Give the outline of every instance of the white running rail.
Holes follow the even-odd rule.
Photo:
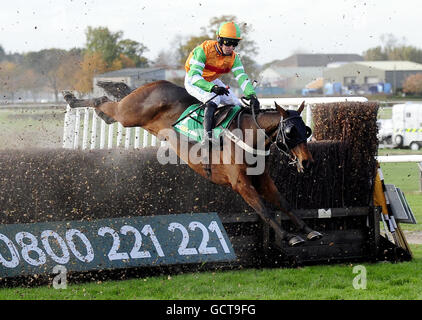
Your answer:
[[[114,147],[124,147],[125,149],[134,148],[142,148],[150,146],[157,146],[157,138],[140,127],[129,128],[125,128],[119,123],[106,124],[103,120],[98,117],[93,108],[77,108],[73,109],[67,104],[64,123],[63,142],[63,148],[72,149],[102,149],[106,148],[110,149]],[[159,145],[165,145],[166,141],[162,141]],[[81,117],[83,117],[83,124],[81,127]],[[97,125],[100,120],[100,126]],[[82,135],[79,134],[82,129]]]
[[[393,155],[389,156],[378,156],[377,158],[378,162],[390,163],[405,162],[422,162],[422,155]]]
[[[139,127],[133,128],[124,128],[120,123],[116,123],[108,125],[98,117],[93,108],[77,108],[73,109],[67,104],[64,124],[63,143],[63,148],[76,149],[96,149],[98,148],[103,149],[107,146],[108,149],[115,147],[123,147],[123,134],[125,137],[124,148],[141,148],[149,146],[157,146],[157,138]],[[259,100],[263,109],[274,108],[274,100],[281,106],[287,106],[292,109],[296,109],[304,100],[306,107],[306,125],[311,126],[312,117],[311,110],[312,105],[320,103],[345,102],[345,101],[364,102],[369,101],[364,97],[301,97],[299,98],[261,98]],[[80,138],[81,122],[81,116],[83,113],[82,139]],[[100,128],[97,128],[97,124],[100,119]],[[160,145],[165,145],[166,141],[162,141]]]

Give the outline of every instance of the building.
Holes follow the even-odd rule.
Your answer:
[[[295,54],[283,60],[276,61],[272,64],[278,67],[325,67],[329,64],[339,62],[347,62],[362,61],[364,60],[362,56],[355,54]]]
[[[93,96],[99,96],[104,95],[104,90],[96,85],[97,81],[102,81],[123,82],[133,89],[137,88],[147,83],[160,80],[167,80],[171,81],[179,78],[183,78],[185,74],[185,70],[180,70],[161,68],[127,68],[125,69],[117,70],[98,75],[93,78]]]
[[[322,77],[323,73],[323,67],[271,67],[267,68],[260,73],[260,77],[261,81],[260,86],[267,88],[282,88],[282,93],[296,93],[306,86],[309,83],[317,79]]]
[[[359,61],[364,60],[362,56],[355,54],[295,54],[283,60],[278,60],[274,61],[260,73],[260,87],[257,91],[264,95],[271,92],[277,92],[281,94],[298,94],[311,83],[316,83],[314,82],[323,77],[323,73],[327,65],[335,63],[342,64],[352,61]]]
[[[324,83],[338,83],[345,87],[360,87],[365,88],[378,85],[376,84],[389,84],[394,92],[402,88],[404,80],[410,75],[418,73],[422,73],[422,64],[420,64],[408,61],[358,61],[340,65],[330,68],[326,68],[323,73]]]

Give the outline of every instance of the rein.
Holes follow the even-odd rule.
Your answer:
[[[266,132],[258,123],[256,119],[257,117],[254,108],[250,108],[252,111],[252,117],[257,128],[263,130],[266,138],[270,141],[270,148],[272,144],[273,145],[276,145],[275,146],[280,153],[285,155],[286,156],[290,159],[292,159],[292,157],[288,151],[290,150],[286,142],[286,138],[284,133],[282,129],[283,129],[283,123],[288,119],[294,118],[299,116],[284,119],[281,115],[279,124],[276,130],[277,130],[277,134],[275,140],[273,141],[270,136],[268,136]],[[281,140],[283,144],[287,151],[287,152],[279,147],[277,143],[279,136],[283,137],[282,138]],[[297,163],[297,157],[290,162],[288,163],[293,165]],[[242,99],[242,101],[245,105],[250,107],[250,104],[249,104]]]

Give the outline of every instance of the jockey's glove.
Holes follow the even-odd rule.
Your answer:
[[[216,85],[211,88],[211,92],[213,92],[218,95],[229,95],[229,90],[227,88],[218,86],[219,85]]]
[[[250,106],[251,110],[252,108],[256,111],[259,111],[260,107],[260,104],[256,96],[254,95],[252,95],[249,97],[250,101]]]

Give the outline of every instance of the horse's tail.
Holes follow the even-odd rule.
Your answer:
[[[104,89],[106,93],[114,97],[119,100],[123,99],[125,96],[129,95],[132,91],[132,89],[126,84],[122,82],[101,81],[98,81],[96,85]]]

